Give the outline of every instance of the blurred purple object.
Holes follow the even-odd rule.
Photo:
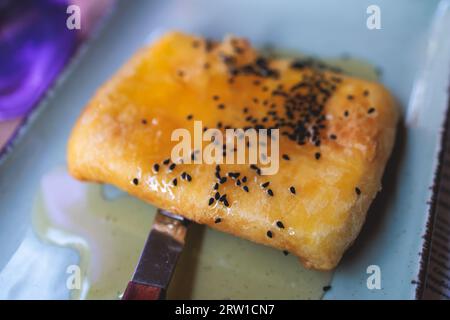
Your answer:
[[[77,30],[69,30],[66,26],[68,1],[58,0],[0,0],[0,120],[12,119],[26,114],[39,100],[56,78],[74,51],[77,45]]]

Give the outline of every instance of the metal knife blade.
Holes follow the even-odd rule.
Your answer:
[[[151,230],[146,242],[133,276],[126,289],[123,296],[122,300],[152,299],[164,299],[166,290],[168,286],[176,265],[176,263],[183,249],[189,221],[182,217],[163,210],[158,210]]]

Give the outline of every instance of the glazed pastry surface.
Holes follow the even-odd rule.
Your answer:
[[[382,85],[338,73],[310,60],[263,58],[245,39],[228,37],[221,43],[172,31],[150,46],[142,49],[100,88],[88,104],[74,127],[68,146],[67,159],[70,172],[77,179],[112,184],[156,206],[184,216],[192,220],[252,241],[287,251],[298,256],[306,267],[323,270],[333,269],[361,230],[369,206],[381,187],[381,178],[394,142],[398,112],[394,99]],[[277,173],[267,175],[261,159],[256,164],[192,163],[200,161],[208,143],[204,142],[200,149],[193,144],[189,155],[170,160],[173,147],[180,142],[171,140],[173,131],[184,127],[194,138],[194,124],[201,120],[202,130],[215,128],[223,132],[227,129],[278,129],[279,135],[267,133],[268,153],[260,156],[279,162]],[[225,157],[237,152],[230,143],[217,140]],[[263,142],[244,144],[248,153]],[[279,157],[273,151],[274,142],[279,144]]]

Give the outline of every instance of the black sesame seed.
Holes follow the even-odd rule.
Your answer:
[[[174,178],[172,181],[173,185],[176,186],[177,186],[177,178]]]
[[[219,217],[217,217],[214,222],[215,224],[216,222],[216,224],[221,222],[223,220]]]
[[[261,185],[262,188],[265,188],[269,186],[270,182],[268,181],[262,184]]]
[[[142,121],[142,124],[145,124],[143,125],[147,124],[147,120],[146,119],[142,119],[141,123]]]
[[[353,100],[354,98],[354,96],[352,95],[348,95],[347,98],[349,100]]]
[[[270,189],[268,189],[267,192],[269,196],[273,197],[274,195],[273,191]]]
[[[218,99],[219,101],[219,96],[218,95],[214,95],[213,98],[213,100],[217,101]]]
[[[227,177],[221,177],[219,183],[222,184],[223,184],[227,181]]]
[[[217,107],[220,109],[224,109],[225,107],[225,105],[223,104],[219,104]]]
[[[235,179],[237,179],[240,175],[240,173],[238,172],[228,172],[228,174],[227,174],[230,178]]]
[[[273,236],[273,235],[272,231],[268,230],[270,231],[267,231],[266,235],[268,236],[266,237],[272,238]]]
[[[225,195],[227,194],[225,194],[221,195],[221,197],[219,199],[220,202],[224,202],[225,201],[227,196]]]
[[[217,179],[221,179],[220,173],[217,171],[216,170],[215,175]]]
[[[240,186],[241,185],[241,181],[238,179],[237,178],[236,185],[236,186]]]
[[[372,107],[368,109],[368,114],[372,114],[371,113],[375,112],[375,108]]]
[[[190,181],[191,183],[192,179],[191,175],[187,174],[186,173],[186,178],[189,183]]]
[[[163,161],[164,166],[165,165],[168,165],[170,161],[170,158],[166,159]]]
[[[233,48],[234,50],[237,54],[241,54],[244,53],[245,50],[242,48],[236,46],[236,47]]]
[[[368,90],[364,90],[363,95],[367,97],[369,95],[369,91]]]
[[[223,203],[225,207],[229,207],[229,203],[227,199],[224,199]]]
[[[325,292],[329,291],[332,287],[329,285],[323,287],[323,291]]]
[[[181,177],[184,181],[186,178],[187,173],[185,172],[184,171],[181,175]]]
[[[157,163],[153,165],[153,170],[156,172],[158,172],[160,167],[159,164],[158,165]]]
[[[172,171],[175,169],[176,165],[177,164],[173,163],[169,166],[169,170]]]
[[[218,192],[216,192],[214,196],[215,200],[219,200],[220,197],[220,193]]]
[[[296,190],[294,186],[291,186],[289,189],[292,194],[296,194]]]
[[[316,152],[315,155],[315,159],[318,160],[320,159],[321,155],[321,153],[320,152]]]
[[[216,190],[218,190],[219,186],[218,182],[217,184],[216,182],[213,189]]]
[[[187,120],[191,120],[193,117],[192,113],[191,115],[190,113],[187,117]]]
[[[280,229],[284,229],[285,228],[283,223],[281,221],[277,221],[276,223],[277,227],[282,228]]]
[[[344,113],[344,116],[347,117],[349,116],[349,112],[347,109]]]
[[[132,182],[133,182],[133,184],[137,186],[139,184],[139,180],[136,178],[134,178]]]
[[[361,190],[357,187],[355,187],[355,191],[358,196],[361,194]]]
[[[286,256],[290,254],[289,253],[287,250],[283,250],[283,254]]]
[[[336,140],[337,138],[338,137],[334,134],[331,134],[329,137],[331,138],[329,139]]]
[[[284,160],[290,160],[290,158],[287,154],[283,154],[282,156]]]
[[[205,42],[205,50],[208,52],[212,51],[216,45],[215,41],[210,39],[206,39]]]
[[[242,179],[242,182],[245,183],[247,182],[247,178],[245,175]]]
[[[208,205],[211,206],[214,202],[214,198],[210,198],[208,202]]]
[[[256,171],[257,175],[261,175],[261,169],[257,168],[259,169],[256,169]]]
[[[215,168],[216,172],[220,172],[220,168],[221,169],[219,165],[215,165],[217,166]]]
[[[249,192],[249,188],[247,186],[243,186],[243,190],[246,192]]]

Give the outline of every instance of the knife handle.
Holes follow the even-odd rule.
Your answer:
[[[130,281],[128,284],[126,289],[123,295],[122,300],[165,300],[165,290],[159,287],[146,285]]]

